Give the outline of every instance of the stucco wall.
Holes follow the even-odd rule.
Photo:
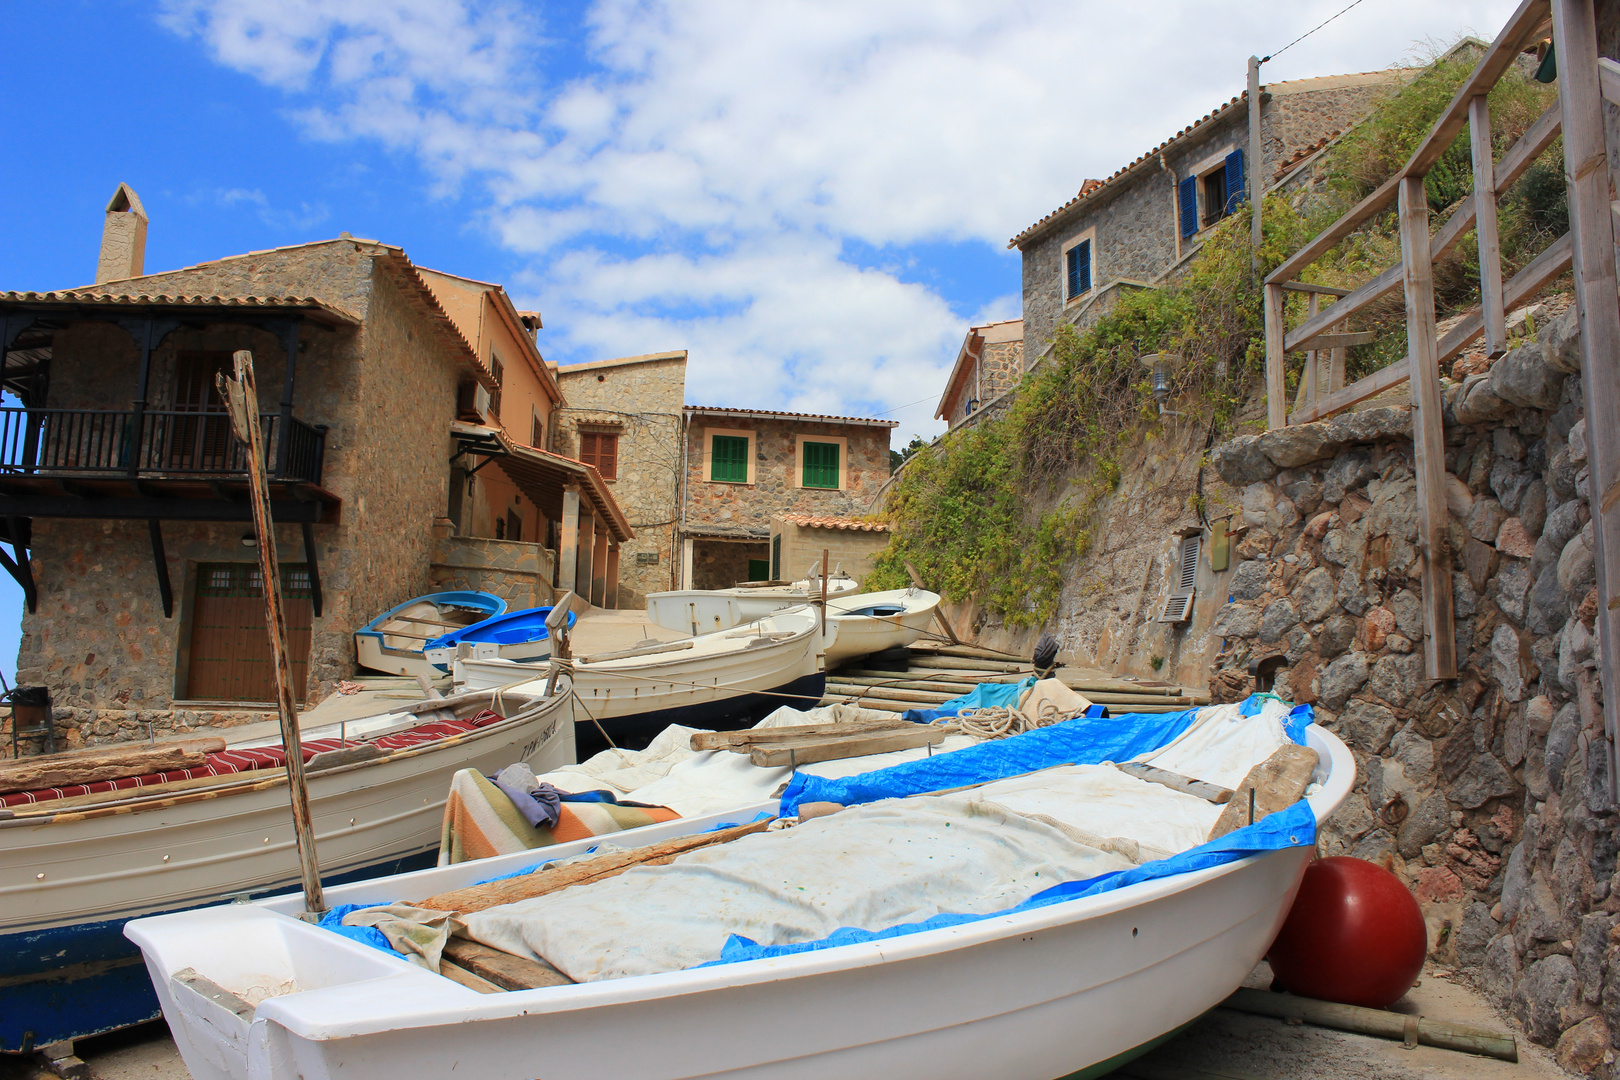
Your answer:
[[[850,576],[862,581],[873,568],[873,559],[888,545],[889,535],[887,529],[874,531],[803,526],[774,517],[771,522],[772,536],[782,535],[780,576],[789,580],[798,580],[813,563],[819,569],[823,550],[827,551],[829,572],[841,568]]]
[[[704,532],[721,532],[764,539],[769,536],[770,516],[777,512],[849,517],[870,512],[873,498],[890,475],[889,452],[890,428],[817,422],[695,414],[690,419],[687,431],[687,475],[686,520],[688,528]],[[847,485],[844,490],[817,489],[798,486],[797,436],[847,438]],[[706,429],[753,430],[755,437],[755,483],[744,484],[709,481]]]
[[[618,477],[607,483],[637,535],[621,547],[619,608],[644,608],[646,593],[671,589],[679,562],[677,542],[682,410],[685,388],[685,352],[645,360],[622,363],[597,363],[558,368],[557,377],[570,406],[556,412],[553,450],[578,458],[580,426],[594,423],[619,434]]]

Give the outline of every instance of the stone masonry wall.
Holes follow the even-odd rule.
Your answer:
[[[1620,1032],[1620,890],[1616,807],[1611,803],[1594,622],[1597,601],[1575,313],[1572,309],[1488,369],[1444,385],[1447,485],[1459,679],[1431,684],[1424,679],[1416,498],[1407,408],[1380,409],[1234,440],[1216,449],[1213,459],[1224,480],[1241,489],[1243,533],[1234,539],[1234,566],[1212,632],[1221,642],[1211,691],[1234,696],[1248,689],[1247,663],[1270,655],[1284,658],[1276,692],[1315,705],[1317,722],[1340,734],[1358,759],[1357,790],[1321,833],[1321,850],[1382,862],[1411,885],[1425,912],[1434,957],[1469,974],[1567,1069],[1613,1076],[1613,1036]]]
[[[758,418],[692,416],[687,431],[687,465],[686,526],[701,535],[728,534],[765,540],[769,535],[769,519],[776,512],[852,517],[869,513],[875,495],[892,474],[889,459],[890,427]],[[718,483],[708,480],[704,432],[708,426],[755,431],[755,484]],[[847,438],[847,484],[844,490],[805,488],[796,484],[797,457],[796,440],[799,435]]]
[[[550,604],[554,591],[550,583],[554,575],[556,552],[535,543],[452,536],[435,536],[429,574],[430,590],[467,590],[488,592],[506,599],[509,612]]]
[[[691,588],[704,590],[730,588],[749,579],[749,560],[765,560],[769,558],[769,544],[695,538],[693,544],[693,563]]]
[[[679,493],[682,410],[684,401],[685,353],[677,353],[665,358],[632,363],[582,365],[583,370],[557,369],[557,377],[569,406],[554,412],[552,448],[555,452],[578,458],[580,424],[599,423],[619,433],[618,476],[608,484],[635,531],[635,538],[621,546],[619,608],[644,608],[646,594],[671,588],[679,562],[676,534],[679,518]]]

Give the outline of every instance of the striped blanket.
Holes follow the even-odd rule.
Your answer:
[[[438,866],[553,845],[675,819],[681,815],[665,807],[628,806],[602,802],[562,802],[558,823],[551,828],[531,826],[515,808],[508,796],[475,769],[463,769],[454,774],[443,820]]]
[[[145,787],[175,781],[277,768],[286,765],[286,751],[281,745],[233,749],[207,755],[205,764],[194,768],[172,770],[85,784],[70,785],[28,792],[16,792],[0,795],[0,807],[48,802],[52,800],[89,794]],[[496,723],[506,718],[486,708],[468,720],[437,721],[425,723],[372,741],[383,750],[402,749],[437,741]],[[313,739],[301,742],[302,756],[306,763],[318,753],[359,744],[358,740]]]

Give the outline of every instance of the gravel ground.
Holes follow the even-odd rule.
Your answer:
[[[1344,1033],[1218,1008],[1182,1035],[1114,1074],[1137,1080],[1568,1080],[1546,1051],[1521,1039],[1519,1064],[1421,1046],[1408,1051],[1398,1042]],[[78,1048],[94,1080],[188,1080],[189,1076],[162,1021],[82,1042]],[[1431,967],[1396,1010],[1503,1031],[1512,1029],[1479,994]],[[25,1059],[0,1055],[0,1080],[37,1080],[50,1076]],[[1269,970],[1263,963],[1244,985],[1262,988],[1270,984]]]

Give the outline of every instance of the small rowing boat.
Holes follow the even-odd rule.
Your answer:
[[[230,744],[197,767],[0,797],[0,1051],[10,1052],[86,1036],[154,1019],[159,1006],[139,957],[121,933],[127,919],[296,888],[301,878],[289,811],[284,753],[279,736]],[[311,813],[324,882],[342,882],[433,862],[451,777],[463,767],[492,772],[521,759],[542,772],[574,761],[573,726],[568,720],[566,691],[548,699],[535,693],[483,692],[411,705],[380,715],[302,731]]]
[[[355,633],[356,659],[361,667],[396,675],[433,677],[439,674],[423,655],[424,644],[448,632],[463,629],[506,612],[506,601],[496,595],[480,591],[456,590],[418,596],[378,616]]]
[[[836,634],[825,650],[825,664],[829,669],[857,657],[909,645],[924,636],[942,598],[938,594],[913,587],[905,589],[866,594],[850,594],[827,600],[827,617],[830,633]]]
[[[545,606],[505,613],[428,641],[423,650],[425,659],[440,673],[448,673],[463,644],[467,645],[466,656],[475,659],[502,659],[531,664],[551,657],[551,641],[546,622],[554,607]],[[567,614],[568,627],[572,628],[576,621],[576,614],[570,610]]]

